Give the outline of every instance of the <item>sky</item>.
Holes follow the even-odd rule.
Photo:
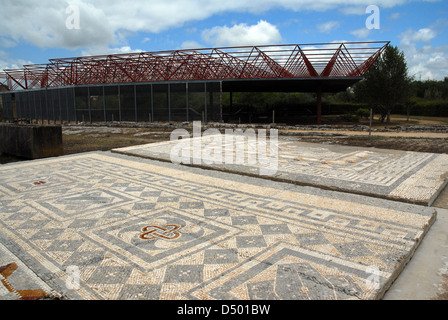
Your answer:
[[[443,80],[448,74],[448,0],[442,0],[238,0],[134,0],[130,1],[96,0],[0,0],[0,70],[19,68],[28,64],[47,64],[49,59],[93,55],[218,47],[248,45],[264,45],[322,43],[348,41],[391,41],[391,45],[397,46],[405,55],[410,75],[417,80]],[[377,7],[374,11],[370,10],[372,5]]]

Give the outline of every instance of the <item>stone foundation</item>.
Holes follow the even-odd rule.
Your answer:
[[[6,124],[0,124],[0,153],[8,154],[27,159],[35,159],[59,156],[63,154],[62,141],[62,130],[61,126],[50,126],[28,125]]]

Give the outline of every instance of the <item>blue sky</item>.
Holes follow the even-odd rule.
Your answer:
[[[448,1],[428,0],[361,0],[353,1],[331,0],[180,0],[136,0],[130,1],[92,0],[1,0],[0,11],[0,69],[19,68],[23,65],[47,63],[48,59],[77,56],[207,47],[272,44],[295,44],[320,42],[388,40],[405,53],[410,73],[418,79],[426,80],[431,79],[440,80],[448,76]],[[379,29],[367,29],[365,21],[373,13],[365,13],[368,5],[376,5],[379,10]]]

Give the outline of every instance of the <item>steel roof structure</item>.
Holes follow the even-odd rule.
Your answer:
[[[305,91],[316,91],[316,82],[325,91],[343,90],[350,85],[359,81],[387,46],[389,41],[370,42],[319,43],[309,44],[275,45],[210,48],[105,55],[55,59],[50,59],[48,64],[26,65],[21,69],[10,69],[0,72],[0,85],[11,91],[91,85],[154,82],[174,82],[220,80],[225,91],[259,91],[290,90],[299,85]]]

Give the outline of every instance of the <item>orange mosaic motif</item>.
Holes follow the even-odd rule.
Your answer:
[[[168,224],[163,227],[154,225],[147,226],[141,229],[143,233],[139,236],[141,239],[148,240],[154,240],[158,238],[160,239],[173,240],[178,238],[182,235],[177,231],[181,228],[181,226],[174,224]]]
[[[12,273],[18,269],[18,265],[15,263],[11,263],[5,266],[0,266],[1,282],[8,291],[14,293],[19,296],[19,300],[38,300],[48,295],[44,290],[40,289],[22,290],[16,290],[11,283],[7,279]]]

